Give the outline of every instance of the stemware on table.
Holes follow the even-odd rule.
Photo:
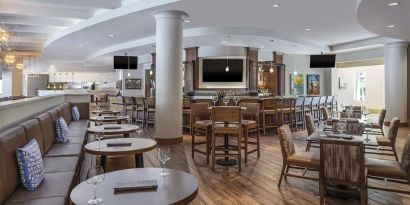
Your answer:
[[[213,106],[216,106],[216,104],[218,101],[218,97],[217,96],[213,96],[211,99],[212,103],[213,101]]]
[[[157,152],[157,157],[160,163],[163,170],[160,174],[160,175],[164,177],[169,175],[169,171],[168,173],[165,169],[165,165],[167,161],[171,159],[170,153],[170,149],[167,147],[158,147]]]
[[[91,185],[92,187],[93,185],[93,198],[88,201],[88,204],[93,205],[99,204],[103,202],[103,199],[98,197],[97,196],[96,192],[97,186],[103,182],[105,178],[103,167],[99,166],[95,168],[90,168],[87,172],[87,178],[86,183]]]

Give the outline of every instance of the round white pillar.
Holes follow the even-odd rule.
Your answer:
[[[182,98],[183,94],[182,87],[182,74],[183,58],[182,54],[183,50],[183,20],[188,17],[184,12],[171,10],[172,11],[159,11],[152,13],[156,21],[156,105],[156,112],[155,116],[156,120],[156,139],[159,144],[174,144],[182,142]]]
[[[401,42],[399,43],[386,44],[384,51],[385,71],[385,106],[387,111],[385,121],[390,123],[393,117],[398,117],[401,124],[407,124],[407,51],[408,43]]]

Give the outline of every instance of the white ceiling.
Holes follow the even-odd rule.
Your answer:
[[[380,21],[372,21],[374,16],[365,14],[374,14],[372,2],[379,4],[385,0],[334,0],[259,0],[255,1],[243,0],[111,0],[0,0],[0,19],[16,26],[18,33],[18,48],[22,50],[42,50],[44,59],[56,64],[61,63],[90,66],[94,69],[102,68],[107,69],[112,68],[112,56],[128,52],[132,55],[142,55],[154,52],[155,38],[155,22],[150,13],[157,10],[172,9],[184,11],[188,14],[191,22],[184,24],[184,47],[215,45],[224,45],[220,42],[230,35],[229,45],[260,48],[287,53],[302,53],[306,54],[323,52],[340,51],[344,48],[353,49],[364,45],[363,40],[368,48],[396,39],[378,40],[377,36],[382,35],[405,39],[402,35],[390,35],[373,28]],[[402,12],[400,18],[392,19],[398,26],[401,18],[408,17],[410,12]],[[385,7],[377,7],[377,14],[384,13]],[[400,4],[406,10],[409,2]],[[280,8],[273,8],[272,4],[280,4]],[[108,37],[112,33],[116,37]],[[306,32],[306,28],[312,29]]]

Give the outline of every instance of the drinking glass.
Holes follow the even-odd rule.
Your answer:
[[[240,97],[238,96],[234,96],[234,98],[233,99],[236,105],[237,107],[240,100]]]
[[[93,205],[99,204],[103,202],[103,199],[98,197],[97,198],[96,191],[97,185],[101,184],[104,181],[105,177],[103,168],[100,166],[95,167],[97,168],[90,168],[87,172],[87,178],[86,183],[91,185],[92,187],[93,185],[93,198],[88,201],[88,204]]]
[[[367,116],[369,113],[367,109],[363,109],[362,113],[364,116],[364,120],[367,121]]]
[[[95,134],[95,137],[98,141],[98,146],[95,148],[100,149],[101,149],[101,145],[100,143],[101,141],[104,137],[104,133],[103,128],[99,128]]]
[[[226,107],[229,102],[229,97],[224,97],[223,100],[224,105],[225,105]]]
[[[366,142],[370,141],[369,137],[369,133],[373,132],[372,131],[372,127],[371,123],[366,123],[365,126],[366,139],[365,140]]]
[[[168,160],[170,160],[171,156],[170,155],[170,149],[167,147],[158,147],[157,153],[157,157],[160,163],[163,170],[162,173],[159,174],[164,177],[168,175],[169,175],[169,171],[168,173],[165,169],[165,165]]]
[[[213,102],[213,106],[216,106],[216,104],[218,101],[218,97],[217,96],[213,96],[211,100]]]
[[[142,136],[143,130],[140,126],[139,129],[137,129],[136,133],[137,131],[137,139],[142,139]]]
[[[347,108],[346,106],[346,114],[348,118],[351,118],[353,113],[353,107],[352,106],[348,106]]]
[[[346,128],[346,122],[339,122],[337,123],[336,124],[336,130],[338,134],[343,134]]]

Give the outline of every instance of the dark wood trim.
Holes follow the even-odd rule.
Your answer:
[[[156,139],[158,145],[170,145],[179,144],[183,142],[183,136],[176,138],[165,138],[167,139],[161,138],[155,138],[155,141]]]

